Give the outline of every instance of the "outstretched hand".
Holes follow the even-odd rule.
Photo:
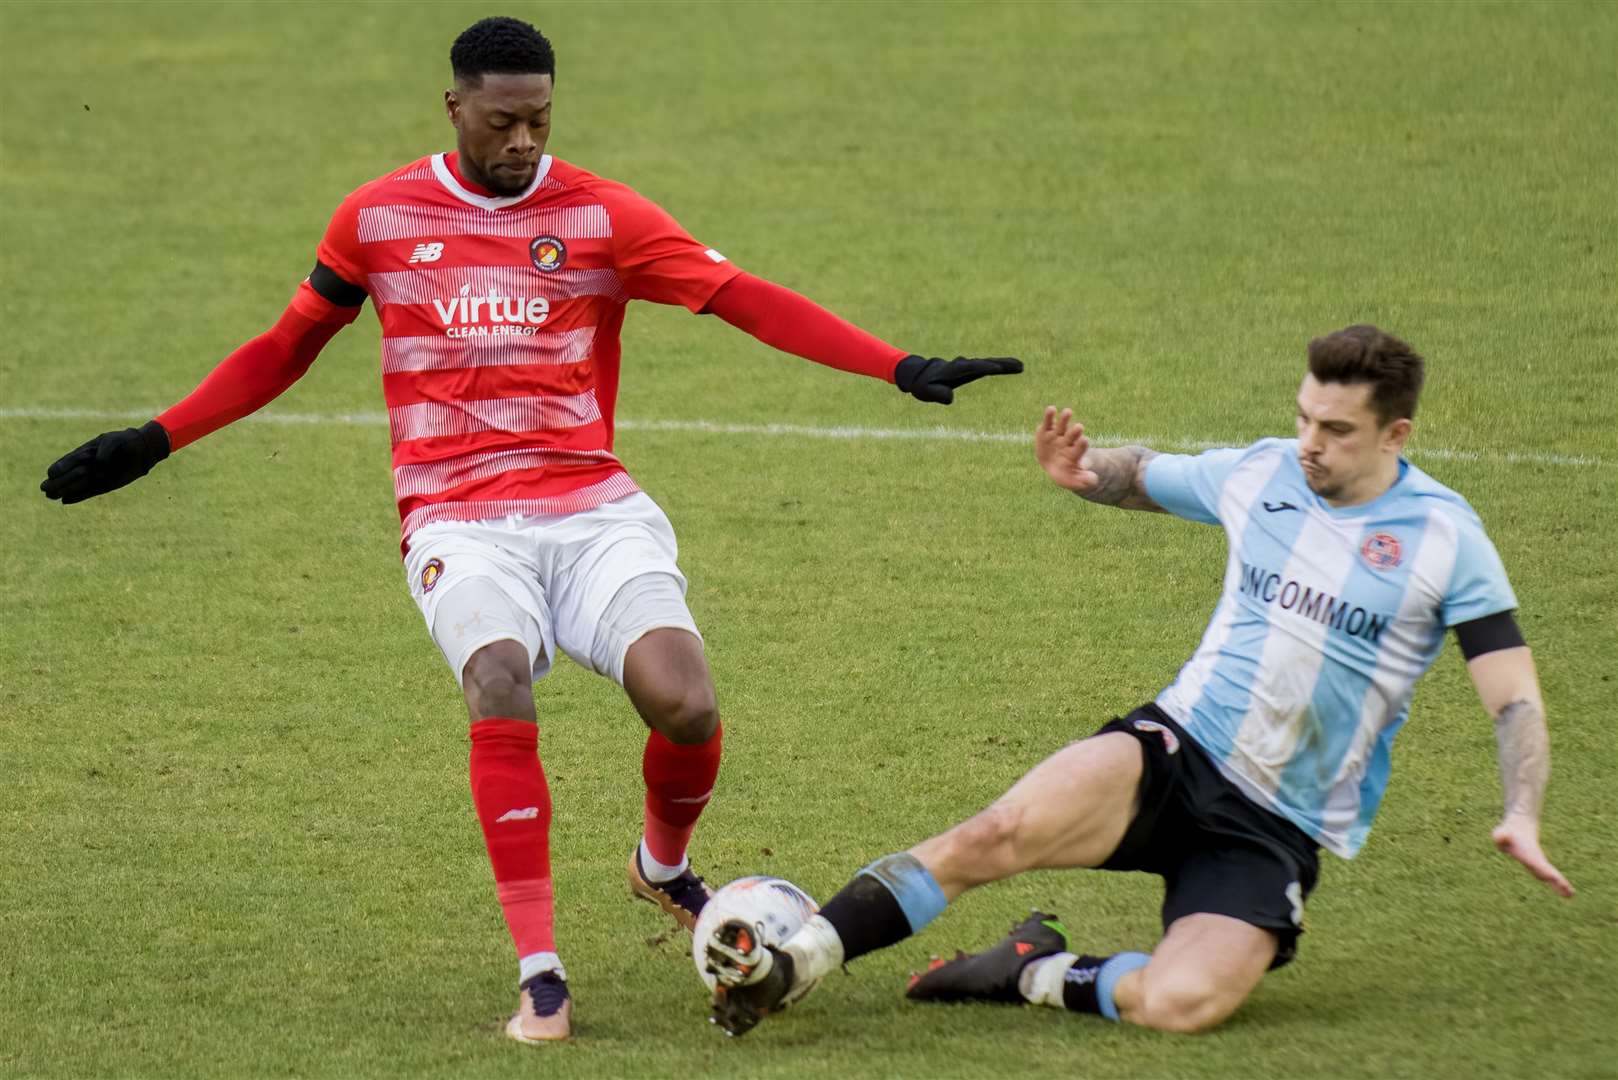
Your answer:
[[[48,498],[70,505],[117,489],[145,475],[171,453],[168,432],[153,420],[138,428],[104,433],[88,441],[50,465],[40,488]]]
[[[1041,422],[1035,430],[1035,453],[1039,462],[1053,481],[1062,487],[1081,495],[1088,493],[1099,487],[1101,479],[1095,471],[1086,468],[1085,457],[1091,446],[1081,424],[1073,420],[1072,409],[1063,409],[1059,414],[1054,406],[1047,406]]]
[[[1497,849],[1513,857],[1534,876],[1564,898],[1572,898],[1574,889],[1568,880],[1546,857],[1540,846],[1537,821],[1517,816],[1509,816],[1492,831],[1492,840]]]
[[[957,357],[951,360],[910,355],[901,360],[895,370],[895,383],[900,390],[911,394],[921,401],[948,405],[952,403],[955,389],[965,384],[987,376],[1021,373],[1023,366],[1019,359],[1005,357],[983,358]]]

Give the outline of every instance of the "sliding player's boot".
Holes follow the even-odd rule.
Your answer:
[[[790,954],[764,944],[758,937],[757,929],[743,920],[733,919],[719,925],[707,946],[708,969],[717,978],[709,1021],[722,1027],[730,1037],[745,1034],[767,1016],[780,1011],[790,1002],[794,979],[794,960]]]
[[[628,863],[628,882],[634,896],[658,906],[687,930],[694,929],[696,919],[713,893],[701,878],[688,868],[672,880],[654,883],[646,879],[641,867],[639,845]]]
[[[505,1029],[507,1036],[517,1041],[532,1044],[564,1040],[570,1036],[571,999],[565,979],[553,971],[545,971],[522,983],[518,1011],[508,1022]]]
[[[925,973],[912,975],[906,993],[911,1000],[944,1002],[983,1001],[1020,1003],[1024,1000],[1019,990],[1019,979],[1022,971],[1029,963],[1067,950],[1067,931],[1055,916],[1034,910],[1026,920],[1014,926],[1007,937],[981,954],[958,952],[954,960],[946,961],[935,957]]]

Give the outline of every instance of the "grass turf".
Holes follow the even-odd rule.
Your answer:
[[[656,429],[655,420],[1022,432],[1046,402],[1072,403],[1098,431],[1168,441],[1243,441],[1286,428],[1306,337],[1356,320],[1378,321],[1415,340],[1432,362],[1415,459],[1478,506],[1511,571],[1550,705],[1554,767],[1545,842],[1582,895],[1561,905],[1486,844],[1499,805],[1491,732],[1453,653],[1426,680],[1396,751],[1394,783],[1368,850],[1351,864],[1327,859],[1299,963],[1267,980],[1227,1028],[1190,1041],[1035,1010],[907,1008],[897,990],[928,953],[991,940],[1034,903],[1062,913],[1085,948],[1142,947],[1156,935],[1154,882],[1130,877],[1040,873],[967,896],[923,935],[833,978],[803,1006],[737,1044],[711,1031],[683,941],[625,893],[620,866],[638,830],[640,726],[616,689],[565,665],[541,688],[562,942],[578,1000],[576,1043],[535,1052],[500,1039],[514,971],[466,792],[459,698],[402,587],[381,426],[241,424],[186,450],[134,487],[74,509],[48,506],[33,489],[47,461],[111,423],[48,412],[159,409],[280,310],[342,192],[451,138],[436,101],[449,40],[487,8],[456,5],[8,5],[0,9],[0,317],[1,543],[9,565],[0,614],[0,1072],[24,1076],[975,1075],[1067,1070],[1093,1076],[1611,1076],[1618,889],[1611,829],[1618,477],[1613,103],[1618,20],[1611,5],[1084,5],[563,6],[529,12],[561,54],[554,153],[637,186],[746,268],[795,286],[894,342],[928,353],[1017,353],[1026,375],[967,388],[949,411],[780,356],[712,321],[638,305],[625,330],[622,456],[674,518],[726,717],[728,759],[694,854],[710,878],[780,872],[825,898],[858,866],[975,810],[1049,750],[1152,695],[1193,648],[1216,592],[1223,543],[1216,529],[1083,507],[1044,483],[1025,446],[996,441],[835,439]],[[272,411],[334,415],[378,411],[375,324],[366,315]]]

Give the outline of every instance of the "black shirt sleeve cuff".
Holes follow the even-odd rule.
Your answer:
[[[363,304],[368,296],[366,290],[343,279],[323,263],[317,261],[308,278],[309,283],[315,292],[334,305],[341,307],[357,307]]]
[[[1468,661],[1486,653],[1511,648],[1525,646],[1526,642],[1516,622],[1512,611],[1505,611],[1457,624],[1453,628],[1464,657]]]

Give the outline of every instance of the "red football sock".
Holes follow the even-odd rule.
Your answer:
[[[722,732],[717,726],[712,736],[703,743],[686,745],[673,743],[655,730],[649,734],[643,758],[643,774],[647,789],[645,804],[645,844],[653,858],[668,866],[678,866],[682,860],[695,825],[711,795],[720,764]]]
[[[552,807],[544,773],[537,754],[538,728],[533,722],[502,718],[488,718],[471,723],[470,777],[473,800],[483,831],[502,909],[519,956],[555,951],[552,890],[548,841]]]

